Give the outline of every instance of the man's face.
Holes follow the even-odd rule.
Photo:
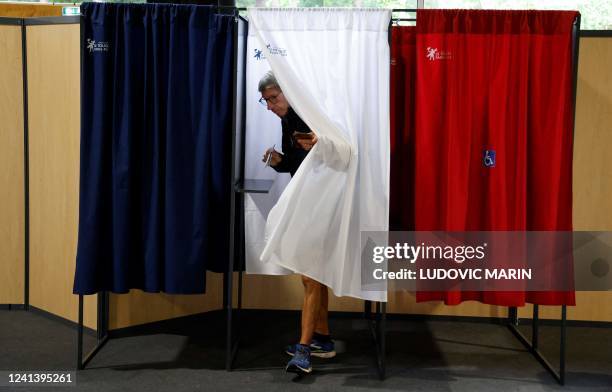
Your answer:
[[[281,90],[277,87],[266,88],[262,93],[262,98],[265,99],[267,105],[267,109],[270,110],[278,116],[282,117],[286,115],[289,109],[289,105],[284,95]]]

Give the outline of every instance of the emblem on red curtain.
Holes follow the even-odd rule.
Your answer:
[[[446,50],[444,51],[437,48],[429,47],[427,47],[426,55],[427,59],[431,61],[446,60],[451,60],[452,58],[452,54],[450,51]]]

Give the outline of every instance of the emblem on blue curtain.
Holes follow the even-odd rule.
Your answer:
[[[485,149],[483,153],[483,165],[490,168],[495,167],[496,163],[496,154],[495,150],[487,149]]]
[[[89,52],[89,53],[98,52],[108,52],[110,47],[110,45],[108,41],[99,41],[93,40],[88,38],[87,41],[86,47]]]

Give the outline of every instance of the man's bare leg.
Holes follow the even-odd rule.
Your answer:
[[[310,345],[312,338],[319,316],[321,305],[322,290],[321,287],[325,288],[325,286],[314,280],[305,276],[302,276],[302,280],[304,287],[304,300],[302,309],[301,328],[301,333],[300,344],[308,346]]]
[[[325,285],[321,285],[321,298],[319,312],[315,328],[315,332],[321,335],[330,335],[329,329],[328,320],[328,289]]]

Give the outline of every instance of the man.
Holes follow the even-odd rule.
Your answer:
[[[290,106],[278,84],[276,79],[272,72],[267,72],[259,83],[258,89],[262,96],[260,102],[281,119],[282,129],[282,153],[271,148],[266,151],[262,160],[279,172],[288,172],[293,176],[301,163],[311,149],[317,142],[317,137]],[[301,335],[299,343],[288,347],[286,352],[293,357],[288,363],[286,368],[287,372],[302,373],[311,373],[311,356],[331,358],[336,355],[334,343],[331,339],[328,324],[328,290],[326,286],[306,276],[302,276],[302,281],[304,288],[304,298],[301,321]]]

